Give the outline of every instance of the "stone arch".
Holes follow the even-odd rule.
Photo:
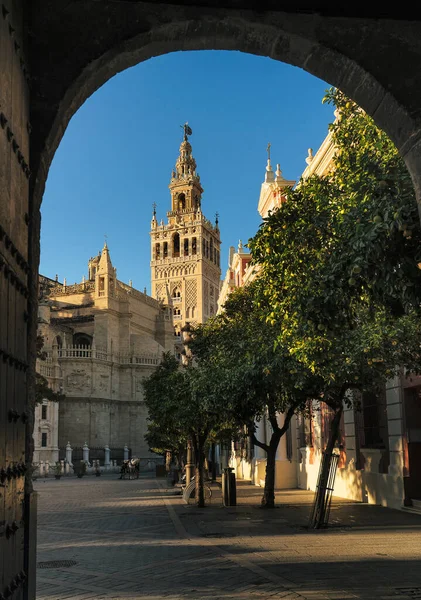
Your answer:
[[[404,159],[413,178],[418,197],[421,190],[421,166],[417,163],[421,151],[421,127],[398,100],[399,86],[395,85],[393,97],[385,72],[376,71],[374,64],[370,64],[370,70],[364,66],[364,49],[357,43],[369,38],[370,23],[365,33],[358,29],[358,24],[334,23],[334,30],[329,24],[329,18],[318,15],[316,19],[305,15],[284,13],[277,11],[260,13],[224,8],[187,7],[175,6],[162,10],[160,16],[152,18],[153,24],[147,31],[129,36],[130,31],[104,32],[101,51],[88,48],[75,67],[71,78],[60,89],[62,94],[48,109],[48,118],[39,123],[41,131],[34,130],[31,152],[34,175],[33,194],[35,207],[40,205],[51,161],[72,116],[87,98],[114,75],[149,58],[174,51],[206,49],[235,50],[267,57],[299,67],[337,87],[360,105],[393,140]],[[337,49],[345,44],[345,31],[355,42],[341,52]],[[36,120],[43,107],[37,106],[33,116]],[[373,39],[380,33],[373,24]],[[135,13],[148,9],[132,8]]]
[[[91,348],[92,344],[92,336],[89,335],[83,332],[77,332],[73,334],[73,345],[76,346],[82,346],[86,348]]]
[[[184,193],[179,193],[177,199],[177,210],[184,210],[186,207],[186,197]]]

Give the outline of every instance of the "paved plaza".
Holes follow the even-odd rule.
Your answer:
[[[270,511],[258,508],[262,490],[245,483],[238,484],[238,507],[222,507],[219,489],[215,486],[211,504],[204,509],[186,505],[173,489],[167,489],[166,480],[143,478],[136,480],[119,480],[117,475],[97,477],[36,480],[35,486],[39,494],[37,600],[164,599],[269,599],[308,600],[337,599],[392,600],[421,598],[421,515],[334,499],[331,515],[332,528],[322,531],[309,531],[306,526],[313,495],[296,489],[277,493],[278,508]]]

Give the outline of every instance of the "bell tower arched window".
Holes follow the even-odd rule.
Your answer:
[[[178,233],[174,233],[173,238],[173,257],[179,257],[180,255],[180,237]]]
[[[180,210],[184,210],[186,207],[186,198],[184,193],[180,193],[178,196],[178,204],[177,209]]]

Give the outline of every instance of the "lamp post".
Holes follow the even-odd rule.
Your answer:
[[[191,342],[191,333],[192,329],[190,323],[191,322],[186,322],[184,326],[181,329],[182,337],[182,341],[184,348],[182,352],[182,363],[186,368],[191,366],[192,362],[192,356],[191,351],[189,347],[189,343]],[[192,441],[189,437],[187,444],[186,478],[186,486],[188,486],[191,480],[195,465],[193,461],[193,446]]]

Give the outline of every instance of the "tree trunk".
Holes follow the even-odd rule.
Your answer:
[[[170,470],[170,467],[172,458],[171,451],[166,450],[165,463],[166,470],[167,474]]]
[[[265,480],[265,484],[264,491],[261,503],[262,507],[267,508],[275,508],[275,474],[276,454],[278,443],[275,447],[271,444],[267,451],[267,458]]]
[[[323,526],[325,521],[326,503],[328,491],[327,488],[332,460],[332,455],[339,433],[340,422],[343,410],[343,405],[341,405],[336,411],[331,424],[327,446],[324,452],[321,470],[318,487],[316,495],[313,516],[310,526],[313,528],[319,528]]]
[[[198,435],[197,442],[197,450],[196,471],[195,475],[196,485],[196,498],[197,506],[201,508],[205,507],[204,482],[204,441],[202,437]]]
[[[253,443],[263,449],[267,455],[264,492],[262,497],[261,506],[265,508],[275,508],[275,477],[276,453],[281,439],[288,429],[291,420],[295,410],[295,405],[289,407],[285,417],[283,426],[279,427],[274,406],[268,403],[268,413],[273,432],[271,438],[269,445],[263,443],[258,441],[252,429],[251,432],[251,439]]]

